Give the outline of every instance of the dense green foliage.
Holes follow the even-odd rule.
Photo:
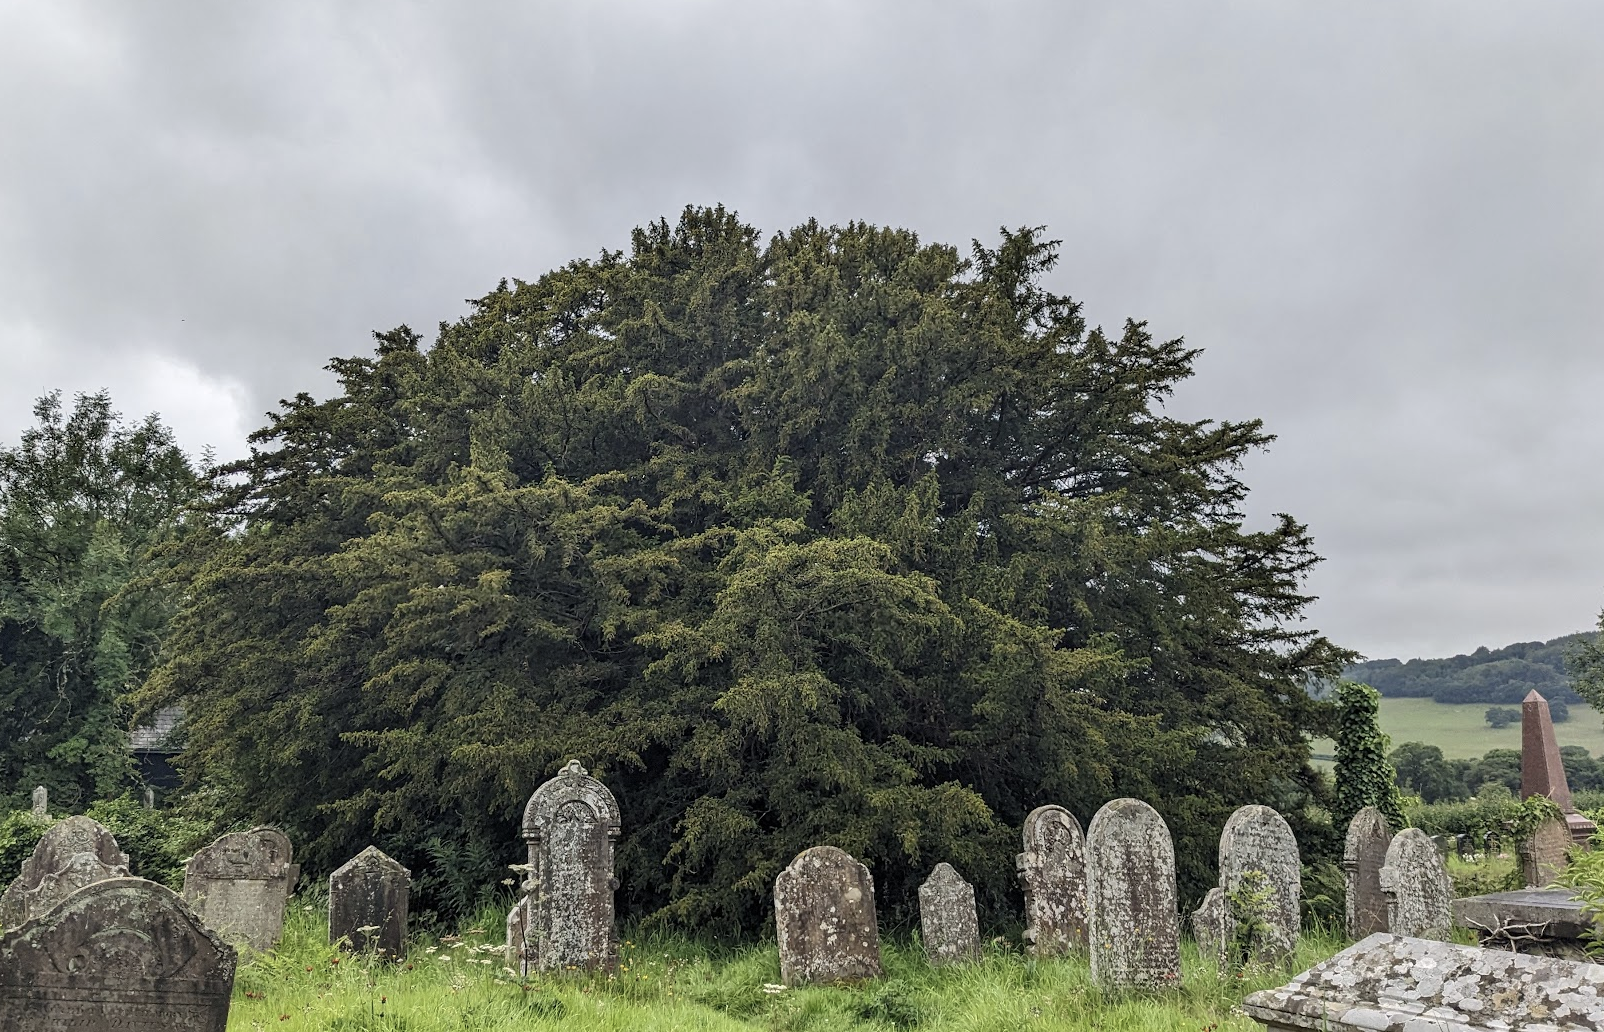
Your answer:
[[[1597,631],[1577,636],[1579,640],[1568,656],[1568,667],[1573,676],[1575,692],[1597,710],[1604,713],[1604,613],[1600,613]]]
[[[1355,814],[1365,806],[1375,806],[1393,828],[1403,828],[1403,816],[1395,771],[1386,758],[1387,740],[1380,730],[1378,718],[1379,696],[1372,687],[1352,681],[1342,681],[1335,690],[1338,713],[1335,741],[1335,767],[1336,797],[1332,811],[1334,827],[1345,830]]]
[[[1551,704],[1583,701],[1571,685],[1570,657],[1594,636],[1590,634],[1570,634],[1545,642],[1518,643],[1494,650],[1482,647],[1471,654],[1441,659],[1379,659],[1356,664],[1346,669],[1342,676],[1372,685],[1384,697],[1429,697],[1440,703],[1477,703],[1518,704],[1530,690],[1538,690]]]
[[[144,679],[160,646],[171,607],[167,593],[138,582],[156,569],[148,551],[177,533],[201,486],[168,430],[152,416],[131,427],[121,423],[105,393],[78,396],[71,414],[64,412],[58,393],[45,397],[34,408],[37,424],[25,432],[18,447],[0,450],[0,809],[21,808],[35,784],[48,787],[53,805],[69,811],[123,793],[133,776],[121,698]]]
[[[97,802],[86,813],[110,831],[129,860],[131,873],[178,889],[182,887],[184,864],[195,851],[213,839],[221,830],[206,819],[181,810],[158,810],[146,808],[128,795]],[[12,811],[0,820],[0,886],[14,880],[36,843],[55,820],[35,818],[30,811]]]
[[[1485,712],[1484,716],[1487,723],[1495,729],[1501,729],[1521,720],[1522,716],[1520,709],[1509,707],[1490,707]]]
[[[1406,814],[1409,826],[1417,827],[1431,835],[1464,836],[1475,853],[1495,853],[1501,850],[1512,851],[1544,821],[1561,817],[1560,809],[1545,796],[1535,795],[1525,800],[1505,791],[1486,791],[1472,800],[1410,805]]]
[[[1466,799],[1479,794],[1485,785],[1495,784],[1517,793],[1521,786],[1521,753],[1513,749],[1493,749],[1478,759],[1446,759],[1438,746],[1406,741],[1389,755],[1400,786],[1429,803]],[[1582,746],[1561,746],[1560,754],[1569,787],[1575,792],[1604,789],[1604,765]]]
[[[523,799],[569,757],[579,757],[622,801],[621,909],[685,926],[754,932],[767,919],[772,878],[803,847],[833,842],[872,864],[889,913],[907,915],[915,884],[944,859],[978,882],[985,901],[1009,898],[1021,819],[1042,802],[1062,802],[1085,820],[1109,797],[1139,795],[1161,810],[1176,835],[1184,894],[1202,893],[1225,816],[1243,802],[1272,804],[1314,840],[1325,826],[1304,735],[1325,720],[1305,687],[1352,657],[1295,623],[1308,601],[1301,582],[1316,559],[1306,529],[1287,516],[1262,531],[1243,528],[1238,463],[1269,440],[1258,422],[1184,422],[1159,410],[1196,353],[1130,322],[1114,337],[1085,325],[1077,304],[1042,287],[1056,247],[1025,229],[963,257],[904,231],[806,224],[767,243],[720,208],[637,230],[631,247],[492,291],[426,349],[406,327],[379,336],[376,355],[335,360],[337,396],[289,400],[229,476],[211,533],[189,537],[178,572],[187,600],[142,705],[185,704],[188,778],[222,787],[233,814],[281,823],[313,866],[338,863],[373,840],[425,877],[436,875],[425,842],[448,854],[478,842],[507,863]]]

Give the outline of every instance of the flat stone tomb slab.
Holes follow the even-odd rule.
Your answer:
[[[1580,940],[1593,925],[1584,915],[1581,900],[1574,897],[1569,889],[1525,889],[1456,899],[1452,904],[1455,923],[1484,934],[1513,925],[1522,926],[1525,933],[1549,939]]]

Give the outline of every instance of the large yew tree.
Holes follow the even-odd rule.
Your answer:
[[[312,863],[335,864],[374,839],[424,870],[443,899],[465,872],[491,886],[512,860],[518,808],[535,786],[575,756],[611,787],[623,807],[622,908],[685,926],[754,933],[766,916],[773,877],[803,847],[833,842],[872,865],[884,906],[902,904],[937,861],[951,861],[995,902],[1010,892],[1020,821],[1033,806],[1057,801],[1086,821],[1103,801],[1126,794],[1150,801],[1170,821],[1187,892],[1212,879],[1214,835],[1235,805],[1264,801],[1298,816],[1317,788],[1303,734],[1323,720],[1306,684],[1335,675],[1348,654],[1295,623],[1307,604],[1303,576],[1316,559],[1306,529],[1288,516],[1261,530],[1243,527],[1240,459],[1269,440],[1258,422],[1183,422],[1161,410],[1197,353],[1129,321],[1115,336],[1087,326],[1076,303],[1042,286],[1057,246],[1026,228],[964,254],[902,230],[809,223],[768,241],[720,207],[636,230],[630,248],[493,290],[427,348],[407,327],[379,335],[376,354],[335,360],[339,395],[286,401],[232,474],[216,532],[189,540],[185,607],[144,703],[186,705],[191,778],[226,787],[241,816],[284,823]]]

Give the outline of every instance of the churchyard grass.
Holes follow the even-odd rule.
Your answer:
[[[1091,984],[1085,959],[1035,961],[994,942],[979,963],[933,970],[914,942],[887,937],[884,977],[855,987],[779,989],[779,958],[773,945],[713,949],[684,939],[642,936],[626,938],[614,977],[572,974],[519,981],[503,968],[500,921],[490,914],[459,937],[417,937],[405,962],[394,964],[336,951],[326,943],[326,918],[318,901],[292,900],[280,947],[241,966],[235,985],[230,1031],[295,1030],[429,1032],[556,1030],[804,1030],[911,1029],[974,1032],[1020,1028],[1248,1032],[1258,1026],[1231,1011],[1248,992],[1278,985],[1345,945],[1333,934],[1307,933],[1295,958],[1284,967],[1222,979],[1189,942],[1183,947],[1183,982],[1179,988],[1153,993],[1104,994]]]

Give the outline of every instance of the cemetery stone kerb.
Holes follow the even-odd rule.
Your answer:
[[[329,941],[334,944],[344,938],[352,950],[360,952],[372,948],[376,954],[387,959],[404,957],[406,948],[410,885],[410,871],[374,846],[369,846],[329,876]]]
[[[163,886],[136,877],[101,880],[74,892],[49,912],[0,937],[0,1032],[56,1032],[113,1029],[135,1032],[225,1032],[236,963],[235,951],[208,929],[175,893]]]
[[[1180,974],[1178,906],[1173,843],[1166,823],[1150,805],[1135,799],[1116,799],[1104,805],[1094,817],[1087,832],[1087,911],[1091,977],[1096,984],[1112,987],[1159,987],[1177,984]]]
[[[73,816],[54,824],[42,836],[16,878],[0,897],[0,927],[16,927],[54,907],[77,889],[101,880],[125,877],[129,874],[129,861],[107,829],[92,819],[84,816]]]
[[[918,890],[923,944],[931,964],[938,966],[950,963],[975,960],[980,956],[978,921],[973,886],[963,879],[951,865],[944,862],[939,864]]]
[[[1041,957],[1056,956],[1086,945],[1086,840],[1078,820],[1063,807],[1050,804],[1035,808],[1026,818],[1023,829],[1023,850],[1016,858],[1017,873],[1024,892],[1026,926],[1023,937],[1031,954]]]
[[[1375,932],[1387,931],[1387,900],[1381,889],[1380,874],[1392,836],[1384,816],[1375,806],[1366,806],[1358,811],[1351,821],[1346,835],[1343,862],[1346,891],[1346,930],[1349,938],[1357,940]]]
[[[1396,835],[1388,847],[1385,864],[1380,873],[1381,888],[1387,899],[1389,929],[1393,934],[1428,939],[1448,939],[1452,928],[1452,887],[1442,857],[1429,837],[1418,828],[1407,828]]]
[[[614,795],[573,759],[560,773],[537,788],[526,804],[521,830],[528,850],[528,879],[523,886],[526,893],[508,917],[508,962],[523,975],[533,970],[612,969],[617,965],[617,943],[614,925],[614,848],[621,829],[620,811]]]
[[[1228,913],[1227,926],[1247,916],[1235,912],[1241,904],[1233,903],[1233,895],[1250,888],[1250,872],[1260,872],[1272,893],[1265,913],[1251,915],[1252,922],[1259,930],[1250,944],[1251,958],[1278,962],[1296,950],[1301,924],[1301,862],[1295,837],[1285,819],[1270,807],[1259,805],[1242,806],[1229,817],[1219,839],[1218,867]]]
[[[773,891],[782,983],[787,986],[855,981],[879,977],[882,971],[872,875],[865,866],[840,848],[826,845],[813,847],[800,853],[776,878]]]
[[[263,952],[270,950],[282,934],[285,906],[299,869],[293,864],[291,843],[282,832],[265,826],[245,832],[227,833],[197,852],[186,864],[182,896],[208,926],[232,942]]]

